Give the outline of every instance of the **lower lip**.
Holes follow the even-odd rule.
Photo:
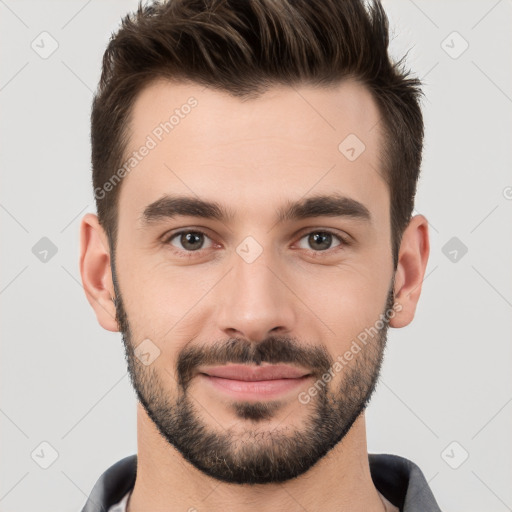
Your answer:
[[[244,381],[210,376],[205,374],[199,375],[214,388],[218,390],[240,399],[270,399],[286,393],[295,390],[309,380],[310,376],[306,376],[299,378],[278,379],[258,381]]]

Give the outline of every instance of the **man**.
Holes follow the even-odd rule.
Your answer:
[[[408,325],[414,317],[429,254],[427,220],[421,215],[411,217],[422,152],[423,124],[419,103],[420,83],[388,59],[388,21],[378,1],[367,6],[358,0],[170,1],[143,7],[125,19],[104,54],[102,76],[92,109],[92,152],[93,180],[98,215],[88,214],[82,219],[80,270],[86,294],[103,329],[122,332],[130,377],[138,397],[138,453],[121,460],[102,474],[82,511],[343,511],[440,511],[419,467],[400,456],[367,453],[364,412],[378,381],[388,328]]]

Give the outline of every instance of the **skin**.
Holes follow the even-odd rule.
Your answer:
[[[398,310],[388,324],[396,329],[408,325],[413,319],[427,263],[429,251],[427,220],[421,214],[413,217],[403,235],[397,269],[393,269],[388,188],[381,175],[380,150],[384,142],[376,104],[367,90],[355,82],[345,82],[329,88],[275,86],[259,98],[244,101],[197,85],[158,81],[147,87],[137,98],[133,110],[128,153],[140,147],[154,128],[193,95],[199,103],[123,180],[119,200],[118,234],[115,258],[118,283],[131,331],[130,343],[136,345],[148,337],[162,353],[150,366],[162,386],[160,390],[169,399],[177,394],[176,361],[184,349],[239,337],[255,343],[277,334],[295,338],[308,347],[323,347],[333,359],[346,352],[357,335],[374,324],[384,310],[391,285]],[[364,410],[338,444],[303,474],[286,482],[251,485],[228,483],[212,478],[188,462],[160,433],[140,402],[137,409],[138,447],[137,479],[129,504],[129,512],[176,510],[240,511],[383,511],[386,507],[372,481],[369,468]],[[296,395],[312,386],[312,380],[283,397],[278,407],[266,421],[253,422],[239,418],[230,399],[193,378],[188,391],[198,408],[201,421],[213,432],[231,428],[234,438],[248,432],[283,432],[304,427],[316,401],[301,405]],[[88,213],[82,220],[80,269],[85,292],[102,328],[119,331],[113,299],[115,295],[108,239],[96,216]],[[316,194],[337,192],[365,204],[371,215],[371,222],[348,218],[318,217],[275,224],[276,211],[285,203]],[[146,228],[141,221],[142,210],[166,192],[216,201],[235,212],[230,222],[190,217],[167,218]],[[178,256],[186,253],[177,236],[172,244],[162,242],[162,236],[193,228],[206,232],[205,248],[188,259]],[[309,244],[307,234],[325,229],[349,236],[353,243],[341,246],[335,237],[330,250],[319,251]],[[364,142],[366,150],[352,163],[337,149],[341,141],[351,132]],[[252,236],[261,246],[262,254],[249,265],[235,250],[247,236]],[[347,372],[340,371],[329,384],[331,392],[339,389]]]

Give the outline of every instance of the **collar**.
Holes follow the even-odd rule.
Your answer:
[[[368,454],[371,475],[374,485],[383,496],[400,509],[400,512],[441,512],[433,494],[420,468],[410,460],[396,455],[384,454]],[[93,488],[82,512],[108,512],[109,508],[121,500],[128,491],[132,490],[135,484],[137,467],[137,455],[135,454],[124,458],[107,469],[100,477]]]

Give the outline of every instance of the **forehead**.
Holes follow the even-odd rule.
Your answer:
[[[243,99],[196,84],[157,81],[144,88],[134,103],[129,128],[129,142],[126,155],[127,164],[119,201],[120,218],[126,208],[139,217],[146,205],[165,194],[189,195],[226,204],[234,211],[243,206],[246,213],[256,214],[268,202],[296,200],[308,194],[340,193],[366,204],[387,209],[388,194],[380,160],[382,137],[379,111],[370,93],[359,83],[348,81],[328,88],[307,86],[274,86],[257,98]]]

